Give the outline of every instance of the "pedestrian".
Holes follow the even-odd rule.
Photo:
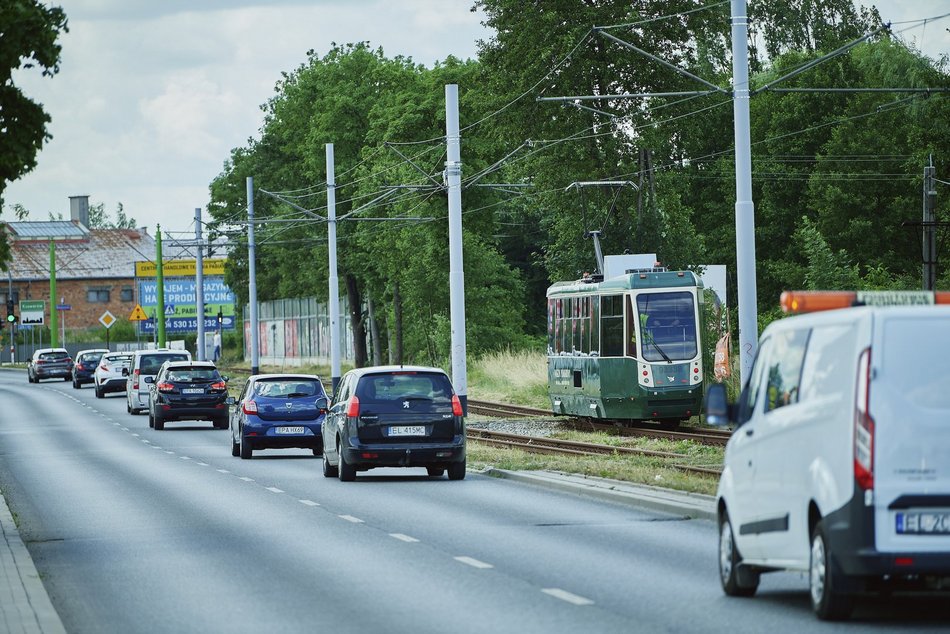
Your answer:
[[[213,352],[213,360],[216,364],[220,358],[221,354],[221,348],[222,342],[221,331],[217,330],[214,335],[213,340],[214,351]]]

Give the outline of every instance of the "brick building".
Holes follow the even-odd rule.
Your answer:
[[[136,304],[135,289],[135,261],[155,259],[155,240],[145,229],[89,229],[88,224],[88,196],[70,197],[70,221],[22,222],[4,223],[12,255],[6,282],[0,279],[0,306],[4,306],[11,295],[19,311],[20,300],[46,300],[46,326],[50,324],[50,309],[58,304],[70,305],[70,310],[59,312],[67,330],[98,327],[100,316],[107,310],[121,321],[127,320]],[[56,298],[50,298],[50,241],[55,243],[56,265]]]

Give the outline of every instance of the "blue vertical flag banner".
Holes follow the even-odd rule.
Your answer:
[[[165,326],[168,332],[197,332],[196,281],[192,276],[187,278],[164,278]],[[225,284],[223,276],[204,276],[205,329],[210,331],[218,329],[218,313],[222,315],[222,330],[232,330],[236,328],[235,315],[235,295]],[[157,313],[157,284],[154,278],[141,278],[137,280],[139,303],[149,319],[140,323],[141,333],[152,333],[156,328],[154,318]]]

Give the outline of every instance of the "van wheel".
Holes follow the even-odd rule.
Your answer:
[[[724,592],[727,596],[744,597],[750,597],[754,595],[759,584],[759,574],[741,563],[741,556],[736,546],[730,520],[728,513],[724,511],[720,519],[719,564],[720,581]]]
[[[338,477],[338,471],[337,467],[331,465],[325,453],[323,453],[323,473],[324,477],[329,478]]]
[[[356,468],[346,462],[342,449],[338,449],[338,476],[340,481],[347,482],[355,481],[356,475]]]
[[[854,600],[853,596],[840,592],[836,587],[843,579],[842,575],[834,570],[834,563],[823,521],[819,521],[812,534],[809,578],[811,603],[815,613],[821,620],[840,620],[847,619],[853,610]]]
[[[466,473],[466,461],[464,460],[461,462],[452,463],[448,465],[448,478],[451,480],[464,480]]]

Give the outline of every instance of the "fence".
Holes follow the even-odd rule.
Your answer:
[[[293,298],[258,303],[259,341],[260,365],[298,366],[318,364],[327,365],[330,361],[330,333],[328,305],[313,298]],[[341,359],[353,360],[353,335],[348,318],[346,297],[340,300]],[[250,335],[249,306],[245,306],[244,315],[245,360],[250,361]]]

